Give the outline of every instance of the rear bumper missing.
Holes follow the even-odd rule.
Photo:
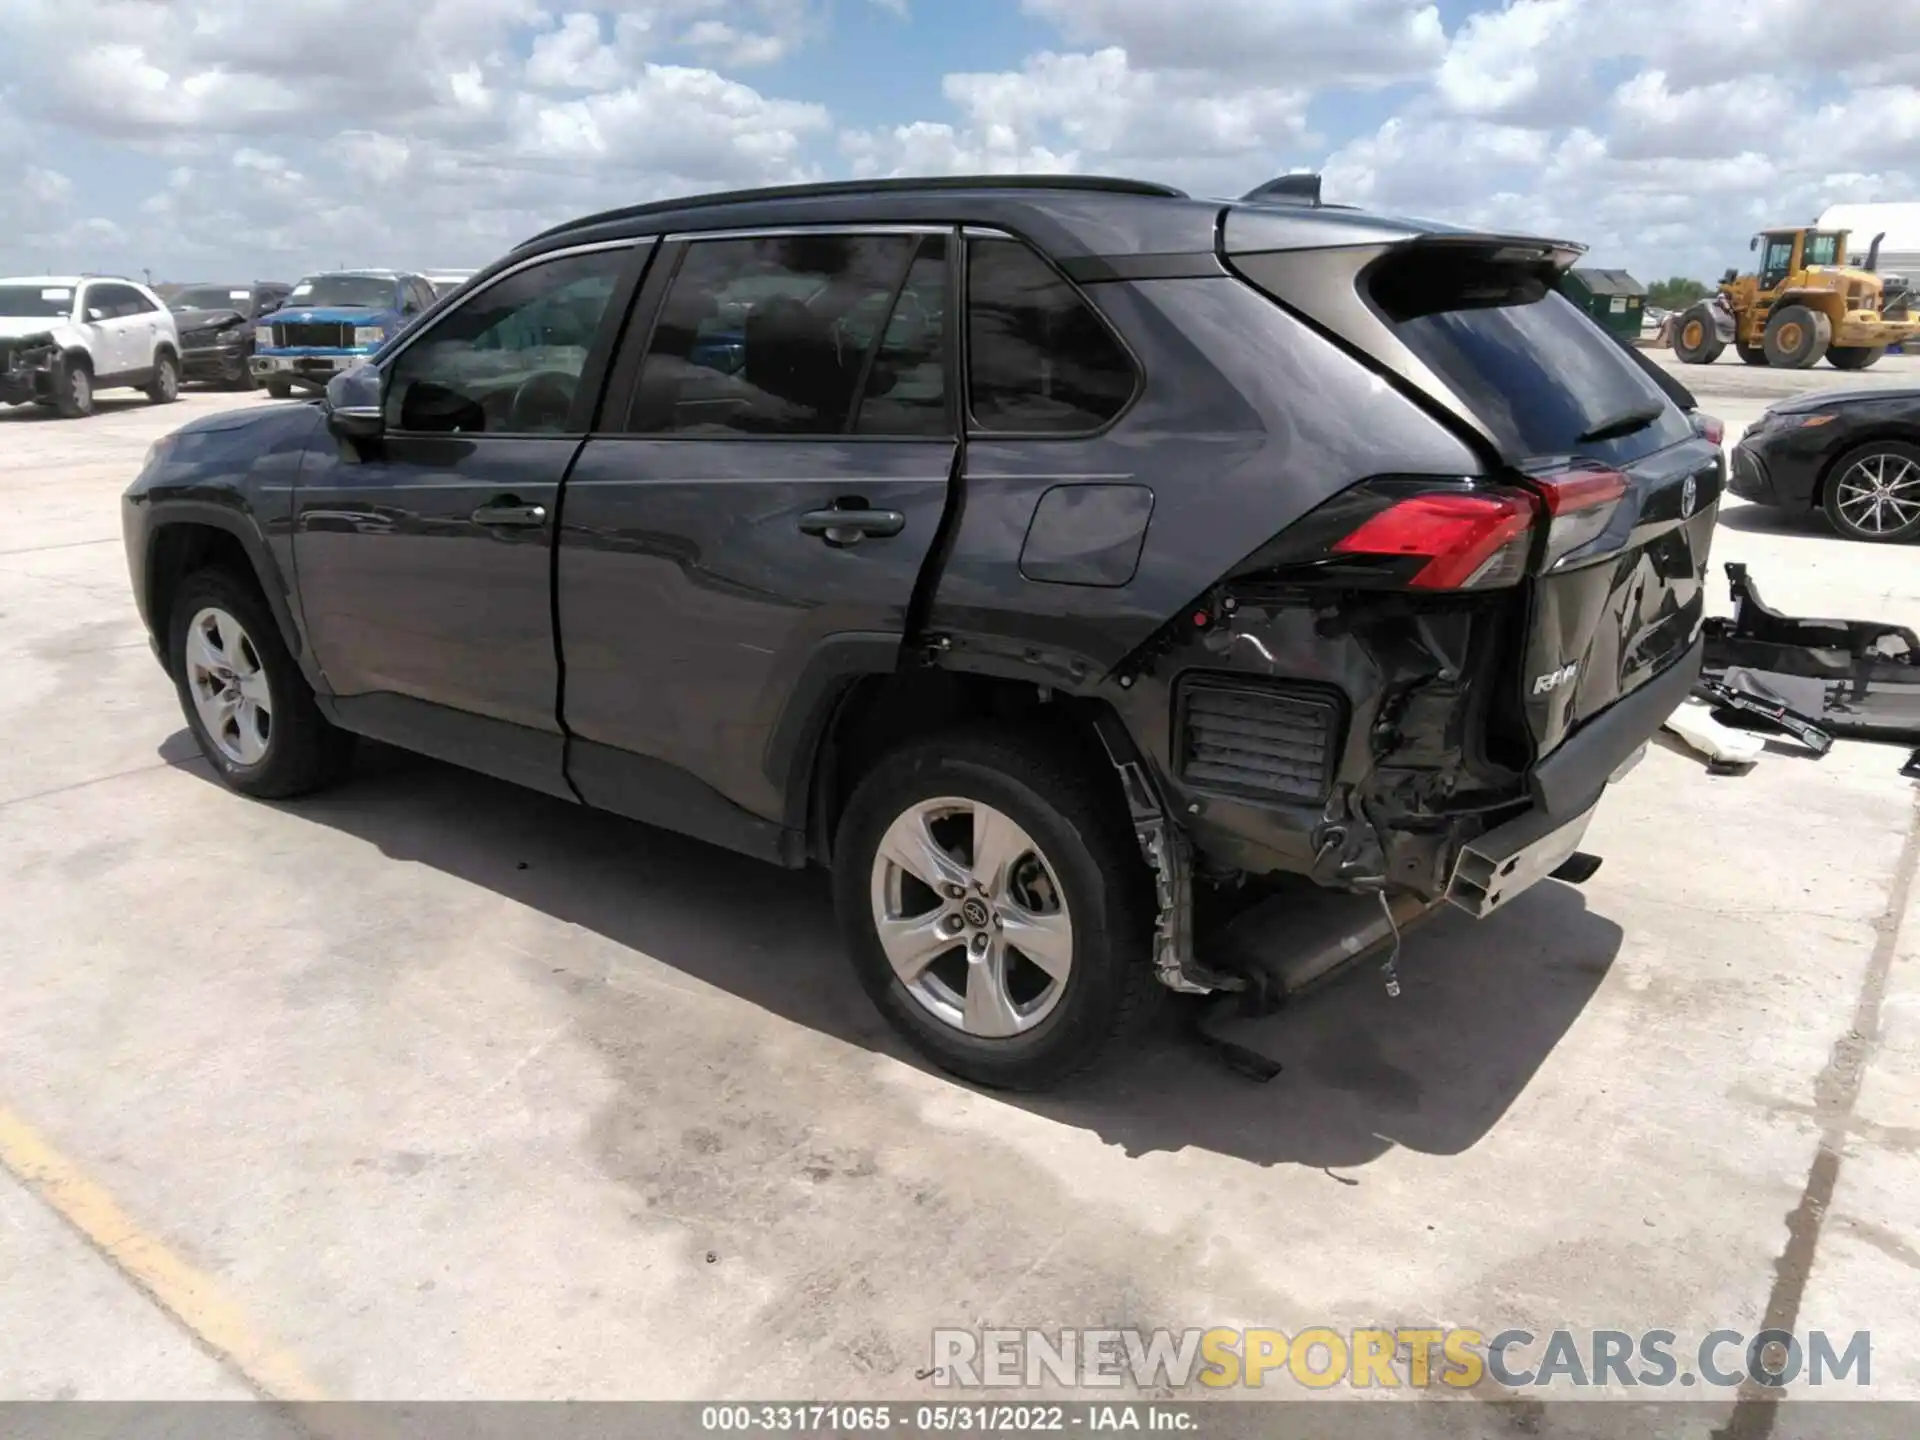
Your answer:
[[[1477,916],[1489,915],[1559,868],[1578,848],[1605,788],[1637,764],[1653,735],[1689,695],[1699,675],[1704,648],[1701,637],[1682,658],[1584,726],[1535,768],[1531,783],[1536,804],[1528,811],[1461,847],[1445,896],[1450,903]]]

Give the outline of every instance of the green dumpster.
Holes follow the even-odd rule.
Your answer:
[[[1573,268],[1566,272],[1562,288],[1568,299],[1588,313],[1599,325],[1631,341],[1641,333],[1647,289],[1625,271],[1591,268]]]

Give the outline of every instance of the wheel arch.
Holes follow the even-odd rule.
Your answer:
[[[926,666],[846,676],[821,707],[812,740],[793,768],[788,787],[789,824],[805,830],[809,858],[830,866],[840,821],[855,787],[878,760],[901,743],[969,725],[996,723],[1018,728],[1037,743],[1070,746],[1109,789],[1119,818],[1126,817],[1126,799],[1118,772],[1108,758],[1114,736],[1128,733],[1116,712],[1103,700],[968,670]]]
[[[142,606],[154,635],[161,638],[162,662],[171,675],[171,659],[165,641],[174,602],[182,582],[195,571],[215,566],[231,570],[254,586],[265,601],[287,647],[310,684],[320,691],[319,677],[293,615],[285,581],[263,538],[229,508],[178,500],[167,504],[153,515],[145,547]]]

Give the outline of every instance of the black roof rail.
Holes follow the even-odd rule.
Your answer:
[[[1301,204],[1317,208],[1321,206],[1321,192],[1322,178],[1318,173],[1300,172],[1279,176],[1257,187],[1240,198],[1245,202],[1272,202]]]
[[[1178,199],[1188,198],[1184,191],[1158,183],[1105,176],[1058,174],[1012,174],[909,177],[824,182],[744,189],[676,197],[596,213],[549,228],[522,242],[518,249],[561,234],[601,224],[645,216],[760,201],[890,194],[919,191],[1016,190],[1075,190]]]

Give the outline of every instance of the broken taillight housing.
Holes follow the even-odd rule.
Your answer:
[[[1388,501],[1329,547],[1334,555],[1377,557],[1398,562],[1397,580],[1409,588],[1436,590],[1476,589],[1513,584],[1525,573],[1537,506],[1533,498],[1522,491],[1496,487],[1431,489]]]
[[[1621,472],[1595,465],[1579,465],[1531,474],[1530,478],[1542,496],[1549,518],[1544,567],[1548,570],[1604,533],[1611,524],[1630,483]]]

